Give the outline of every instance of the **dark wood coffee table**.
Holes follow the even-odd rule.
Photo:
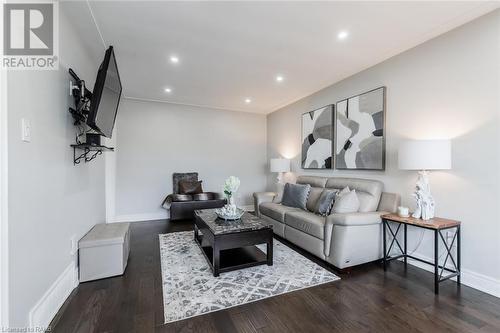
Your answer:
[[[272,226],[267,224],[261,219],[247,212],[239,220],[233,221],[226,221],[218,218],[214,209],[206,209],[202,210],[195,210],[194,239],[200,247],[211,268],[215,277],[221,273],[254,266],[264,264],[273,265],[273,233]],[[254,245],[267,244],[267,254]]]

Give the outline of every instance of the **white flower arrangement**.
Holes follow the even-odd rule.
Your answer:
[[[224,189],[224,193],[227,197],[231,197],[238,189],[240,185],[240,179],[234,176],[231,176],[225,180],[224,186],[223,191]]]

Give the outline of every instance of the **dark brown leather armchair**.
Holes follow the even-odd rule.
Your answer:
[[[194,210],[200,209],[217,208],[223,207],[226,203],[226,200],[221,193],[213,192],[206,192],[194,194],[183,194],[179,193],[179,184],[180,180],[198,181],[198,173],[194,172],[189,173],[173,173],[173,193],[167,196],[161,206],[170,211],[170,220],[173,221],[194,218]]]

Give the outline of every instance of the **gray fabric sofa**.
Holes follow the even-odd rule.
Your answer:
[[[383,258],[382,230],[381,215],[390,212],[395,212],[400,202],[400,196],[396,194],[383,192],[383,183],[374,180],[351,178],[304,176],[298,176],[297,184],[311,184],[311,189],[307,202],[307,210],[285,206],[276,201],[277,194],[273,192],[264,192],[254,193],[255,213],[273,226],[274,233],[337,267],[342,269]],[[357,213],[341,214],[333,213],[325,218],[312,212],[324,188],[342,189],[347,186],[356,190],[361,207]]]

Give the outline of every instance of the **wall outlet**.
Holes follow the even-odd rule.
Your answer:
[[[31,142],[31,123],[29,119],[23,118],[21,120],[21,137],[22,141],[27,142]]]

